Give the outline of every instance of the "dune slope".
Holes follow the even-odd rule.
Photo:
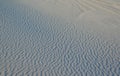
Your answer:
[[[3,1],[1,0],[0,5],[0,76],[119,76],[120,74],[120,20],[120,0],[21,0],[13,1],[15,0],[7,1]]]

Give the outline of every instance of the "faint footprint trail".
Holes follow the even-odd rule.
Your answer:
[[[84,5],[83,7],[80,8],[84,8],[85,7],[87,10],[85,12],[89,10],[93,11],[92,10],[94,11],[97,10],[107,11],[105,12],[116,14],[118,16],[120,16],[120,11],[119,6],[117,2],[115,3],[116,2],[112,3],[114,2],[105,1],[91,0],[76,0],[76,3],[80,3],[78,4],[79,6]]]

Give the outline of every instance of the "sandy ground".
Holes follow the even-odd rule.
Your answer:
[[[119,76],[120,74],[120,0],[0,0],[0,76]]]

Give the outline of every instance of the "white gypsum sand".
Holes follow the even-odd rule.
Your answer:
[[[0,3],[0,76],[112,76],[119,76],[120,74],[120,0],[8,0],[1,0]]]

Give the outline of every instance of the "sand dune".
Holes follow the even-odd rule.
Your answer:
[[[7,1],[9,0],[1,0],[0,3],[0,76],[119,76],[120,74],[120,0],[13,0]]]

